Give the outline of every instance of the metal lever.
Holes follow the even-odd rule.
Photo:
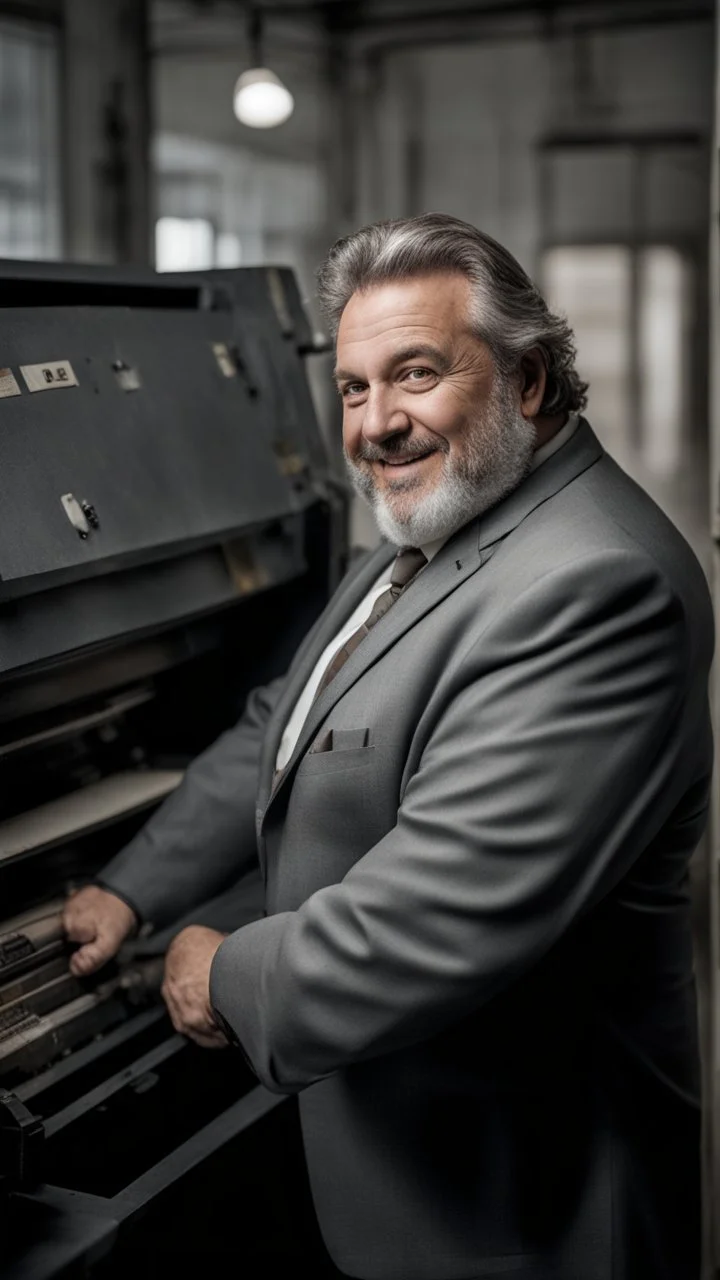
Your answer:
[[[31,1113],[14,1094],[0,1087],[0,1180],[8,1190],[29,1189],[41,1181],[40,1166],[45,1134],[42,1120]]]

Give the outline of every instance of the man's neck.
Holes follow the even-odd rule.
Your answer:
[[[567,413],[560,413],[553,415],[548,415],[538,416],[532,420],[536,431],[536,438],[535,449],[536,451],[550,441],[565,424],[568,418]]]

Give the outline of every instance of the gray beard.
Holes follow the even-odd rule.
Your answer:
[[[429,494],[413,502],[412,491],[420,485],[413,479],[396,482],[389,498],[377,491],[373,475],[345,457],[347,471],[354,490],[370,504],[380,533],[398,546],[420,546],[449,536],[471,520],[489,510],[517,487],[530,471],[536,442],[536,428],[517,411],[512,389],[498,379],[482,412],[468,431],[463,455],[453,460],[446,455],[442,475]]]

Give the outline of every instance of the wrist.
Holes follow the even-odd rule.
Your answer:
[[[101,877],[96,877],[93,884],[104,892],[109,894],[116,899],[127,909],[129,922],[128,937],[134,936],[139,933],[142,925],[142,918],[140,913],[136,906],[125,894],[118,890],[113,886],[104,882]]]

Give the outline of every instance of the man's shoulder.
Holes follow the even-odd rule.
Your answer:
[[[499,595],[500,616],[512,601],[537,599],[539,583],[547,601],[584,603],[592,611],[594,599],[614,599],[618,608],[650,589],[676,601],[689,626],[703,635],[712,633],[712,606],[706,575],[689,543],[655,502],[606,452],[598,460],[529,514],[494,553],[493,583]]]
[[[701,589],[706,589],[706,578],[697,557],[682,533],[656,502],[608,453],[604,452],[595,464],[579,475],[533,514],[524,535],[546,541],[548,554],[570,552],[573,558],[585,555],[594,558],[600,553],[624,552],[639,565],[653,563],[660,574],[679,585],[690,581]]]

